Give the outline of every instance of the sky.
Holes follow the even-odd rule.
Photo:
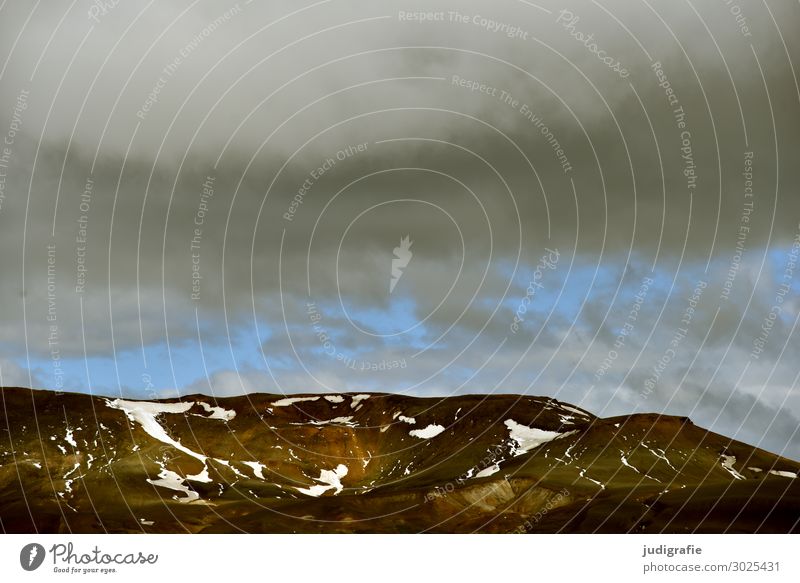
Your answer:
[[[688,416],[697,424],[789,457],[800,458],[799,338],[800,244],[800,90],[794,65],[800,60],[799,4],[622,1],[376,2],[325,1],[104,3],[77,0],[71,3],[6,2],[0,21],[0,384],[148,399],[198,393],[220,397],[250,393],[392,392],[423,396],[512,393],[553,396],[604,416],[649,411]]]

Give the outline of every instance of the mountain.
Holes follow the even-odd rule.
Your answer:
[[[3,532],[79,533],[128,532],[444,532],[573,532],[795,532],[800,518],[800,463],[696,427],[688,418],[648,414],[603,418],[552,398],[506,395],[417,398],[391,394],[281,395],[257,394],[221,399],[198,395],[177,400],[137,401],[15,388],[0,389],[0,527]]]

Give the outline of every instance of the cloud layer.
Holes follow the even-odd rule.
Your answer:
[[[14,3],[0,17],[0,134],[5,138],[0,195],[0,297],[6,309],[0,334],[5,382],[140,396],[173,392],[376,390],[442,395],[457,392],[523,392],[554,395],[605,415],[645,409],[690,415],[698,423],[787,455],[800,456],[796,365],[800,212],[797,165],[800,98],[794,67],[800,47],[791,33],[800,23],[798,7],[589,2],[564,7],[546,2],[355,3],[321,2],[121,4],[101,10],[89,2],[47,10]],[[405,260],[394,251],[406,236],[412,242]],[[401,265],[396,286],[390,290],[393,266]]]

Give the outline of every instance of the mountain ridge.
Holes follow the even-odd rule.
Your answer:
[[[599,418],[589,412],[551,398],[506,394],[419,398],[386,393],[355,393],[276,395],[259,393],[217,399],[203,395],[148,401],[4,387],[0,425],[0,526],[6,532],[753,532],[795,532],[800,518],[800,463],[699,428],[687,418],[648,413]]]

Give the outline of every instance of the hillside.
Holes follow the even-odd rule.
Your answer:
[[[573,406],[548,398],[507,395],[418,398],[390,394],[282,395],[257,394],[216,400],[207,396],[146,402],[14,388],[0,390],[0,530],[7,532],[748,532],[797,532],[800,518],[800,464],[700,428],[686,418],[644,414],[602,419]]]

